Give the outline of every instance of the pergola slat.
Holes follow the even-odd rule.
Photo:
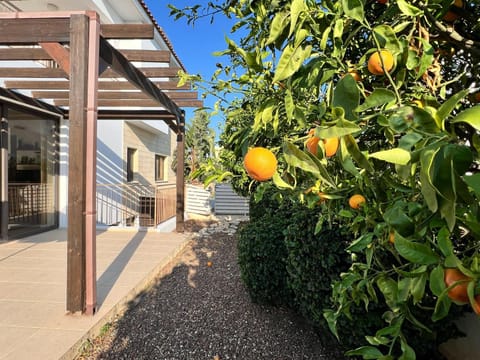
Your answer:
[[[161,105],[156,101],[146,98],[148,99],[103,99],[99,97],[98,104],[99,107],[160,107],[166,107]],[[190,99],[175,99],[170,101],[179,107],[202,107],[204,103],[200,100]],[[66,107],[70,105],[68,99],[59,99],[54,101],[55,106]]]
[[[146,75],[132,65],[121,53],[114,48],[104,39],[100,39],[100,58],[110,65],[115,72],[122,75],[126,79],[150,96],[154,100],[166,107],[166,109],[176,115],[178,120],[184,116],[183,115],[177,105],[172,102],[172,100],[153,84],[149,79],[144,76]]]
[[[61,18],[54,20],[46,18],[31,18],[29,19],[2,19],[0,22],[0,43],[5,44],[28,44],[42,42],[68,42],[69,38],[70,18]]]
[[[68,89],[69,85],[68,81],[56,80],[51,80],[47,81],[43,80],[7,80],[5,83],[5,87],[11,89],[38,90],[36,89],[49,90],[55,90],[53,89],[63,90]],[[137,88],[126,81],[99,81],[99,90],[132,90]],[[178,82],[173,80],[169,80],[167,81],[158,81],[153,83],[161,90],[190,90],[191,86],[187,83],[179,87],[177,86]]]
[[[12,67],[8,68],[2,67],[0,70],[0,77],[7,78],[18,78],[16,77],[25,78],[65,78],[67,74],[61,68],[45,68],[41,67],[35,68],[30,68]],[[142,72],[145,77],[174,78],[178,76],[178,72],[182,69],[175,67],[162,67],[148,68],[135,68]],[[119,77],[117,72],[111,69],[107,69],[101,74],[100,78],[112,78]]]
[[[104,39],[153,39],[154,35],[154,26],[150,24],[101,24],[101,34]]]
[[[7,48],[0,48],[0,60],[8,61],[27,60],[48,60],[52,58],[48,54],[43,48],[19,47],[11,47]],[[150,62],[169,63],[171,59],[171,53],[166,50],[130,50],[127,49],[123,50],[119,50],[129,61],[144,62]]]
[[[98,99],[149,99],[149,97],[140,91],[98,91]],[[69,91],[33,91],[31,95],[35,98],[48,99],[68,99],[69,95]],[[180,92],[176,91],[174,92],[164,92],[172,99],[183,99],[198,100],[198,93],[196,92],[184,91]]]

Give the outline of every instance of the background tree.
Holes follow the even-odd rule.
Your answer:
[[[209,114],[205,111],[196,111],[190,123],[186,123],[185,138],[185,176],[190,178],[193,173],[197,171],[200,166],[207,163],[215,158],[215,131],[210,128],[210,121]],[[175,152],[172,166],[175,170],[176,167],[176,154]],[[200,180],[203,180],[200,175]]]
[[[432,324],[442,320],[458,305],[476,312],[480,309],[480,226],[480,176],[477,172],[478,164],[480,117],[478,78],[480,59],[480,1],[418,0],[363,1],[359,0],[325,1],[303,0],[231,0],[192,6],[181,10],[171,6],[173,15],[195,21],[203,17],[225,15],[239,20],[231,30],[244,33],[238,44],[227,38],[227,49],[219,54],[228,57],[228,65],[220,65],[210,81],[198,83],[218,96],[227,121],[225,134],[221,137],[230,162],[229,172],[238,180],[237,186],[260,199],[264,185],[248,180],[240,165],[248,147],[266,146],[278,156],[278,172],[271,178],[280,196],[288,196],[309,207],[318,207],[317,232],[327,226],[340,226],[355,238],[347,248],[355,262],[332,287],[335,306],[323,313],[334,334],[339,316],[348,315],[353,304],[380,302],[387,308],[384,314],[385,326],[365,339],[365,345],[348,353],[372,359],[415,359],[415,350],[410,346],[406,330],[411,324],[424,334],[431,333]],[[339,147],[333,156],[327,156],[326,139],[338,139]],[[366,199],[358,208],[347,201],[356,193]],[[223,94],[234,92],[239,100],[222,104]],[[184,75],[182,81],[199,80],[196,76]],[[418,311],[430,315],[418,320]],[[452,282],[451,272],[459,274]]]

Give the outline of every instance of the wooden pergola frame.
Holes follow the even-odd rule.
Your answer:
[[[170,66],[171,52],[164,50],[117,50],[106,40],[117,38],[153,39],[155,26],[148,24],[101,25],[97,12],[89,11],[72,11],[68,12],[14,13],[0,13],[0,46],[0,60],[53,60],[54,67],[22,67],[0,68],[0,78],[5,78],[5,89],[0,89],[0,100],[8,99],[58,114],[69,120],[68,213],[67,264],[67,293],[66,312],[94,314],[96,306],[96,213],[95,204],[96,182],[96,145],[97,119],[163,120],[177,135],[177,196],[176,229],[179,233],[184,231],[184,142],[185,122],[184,113],[180,107],[202,107],[202,101],[197,100],[197,93],[189,91],[189,86],[177,87],[175,78],[181,68]],[[0,162],[4,171],[7,158],[5,149],[4,128],[9,122],[1,105],[2,119],[2,157]],[[135,67],[133,61],[161,62],[169,65],[160,67]],[[8,222],[3,215],[0,221],[0,236],[6,236]],[[6,191],[2,186],[1,198],[2,210],[8,202]],[[31,90],[31,97],[20,94],[21,90]]]

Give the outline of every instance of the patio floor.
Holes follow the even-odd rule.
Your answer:
[[[189,241],[189,234],[152,232],[114,231],[97,232],[97,311],[94,316],[66,315],[65,307],[66,277],[66,230],[56,230],[0,244],[0,360],[45,359],[70,359],[88,337],[97,333],[101,327],[123,309],[130,300],[150,283],[163,267],[177,255]]]

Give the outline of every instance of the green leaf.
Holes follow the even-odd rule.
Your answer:
[[[345,121],[341,122],[337,122],[337,125],[326,128],[317,128],[314,135],[322,139],[325,139],[337,137],[339,138],[343,136],[356,133],[362,130],[358,125],[351,122]]]
[[[404,258],[409,261],[413,263],[429,265],[431,264],[435,264],[439,262],[439,258],[427,245],[419,243],[409,241],[400,235],[396,236],[394,245],[399,254]]]
[[[375,36],[379,42],[381,47],[388,49],[395,54],[401,53],[403,49],[401,44],[396,35],[393,29],[388,25],[378,25],[373,30]]]
[[[305,10],[305,4],[304,0],[293,0],[290,9],[291,16],[290,27],[289,35],[290,37],[293,33],[295,29],[296,24],[301,12]]]
[[[363,346],[356,349],[347,351],[346,354],[348,356],[354,356],[358,355],[363,357],[363,359],[377,359],[383,356],[382,352],[377,348],[372,346]]]
[[[437,238],[437,242],[440,250],[445,257],[452,255],[454,249],[453,244],[450,238],[450,233],[446,227],[443,227],[438,233]]]
[[[377,107],[386,104],[395,100],[396,98],[394,92],[390,90],[382,88],[377,88],[365,99],[364,103],[357,107],[356,112],[362,112],[368,109]]]
[[[369,157],[375,158],[381,160],[391,163],[401,165],[405,165],[409,163],[410,159],[410,153],[404,149],[398,148],[393,149],[385,150],[369,154]]]
[[[427,281],[427,274],[425,273],[420,276],[415,278],[412,278],[411,289],[411,293],[414,299],[413,303],[416,304],[420,302],[424,296],[426,283]]]
[[[423,14],[423,11],[416,7],[408,3],[404,0],[397,0],[397,4],[402,13],[408,16],[414,17],[419,16]]]
[[[359,149],[354,137],[351,135],[346,135],[341,138],[341,142],[344,142],[345,146],[352,158],[356,161],[358,165],[369,172],[373,172],[373,167],[363,153]]]
[[[468,94],[468,90],[465,89],[452,96],[439,107],[437,111],[436,115],[439,119],[442,123],[451,113],[459,102],[461,100]]]
[[[463,179],[467,184],[475,193],[478,196],[480,196],[480,173],[475,173],[477,174],[469,175],[465,175],[464,174]]]
[[[428,41],[422,38],[419,38],[422,44],[423,49],[422,54],[419,65],[417,67],[417,79],[418,79],[424,75],[424,74],[431,65],[434,57],[434,50],[433,46],[430,45]]]
[[[451,300],[447,297],[445,291],[443,294],[438,297],[433,314],[432,315],[432,319],[434,322],[440,320],[446,316],[448,315],[450,307],[451,307]]]
[[[399,360],[414,360],[416,359],[416,355],[415,352],[412,347],[410,347],[407,343],[404,338],[401,338],[401,344],[402,354],[399,358]],[[396,0],[398,1],[400,0]]]
[[[290,165],[299,168],[303,170],[314,174],[319,175],[318,168],[313,160],[304,152],[299,149],[293,144],[289,142],[285,142],[283,147],[285,160]]]
[[[289,13],[284,11],[282,12],[278,12],[273,19],[270,26],[270,31],[269,36],[266,42],[266,45],[270,44],[275,42],[277,38],[281,35],[288,24],[289,22]]]
[[[398,286],[396,282],[392,279],[387,277],[380,277],[377,281],[377,285],[380,290],[384,296],[387,304],[391,309],[393,309],[397,306],[398,296]]]
[[[429,284],[430,289],[435,296],[440,296],[445,289],[446,288],[444,280],[444,270],[442,266],[438,265],[431,271],[429,279]]]
[[[383,217],[389,226],[402,236],[409,236],[413,234],[415,230],[415,226],[414,222],[407,214],[405,207],[406,203],[398,201],[393,206],[386,210]]]
[[[294,189],[294,187],[288,183],[283,180],[278,173],[279,172],[275,172],[273,175],[272,180],[275,186],[279,188],[280,189]]]
[[[325,310],[323,313],[323,315],[326,320],[330,330],[336,337],[338,340],[339,338],[336,325],[337,319],[337,318],[332,310]]]
[[[360,251],[364,249],[370,244],[372,243],[373,239],[373,234],[371,233],[367,233],[369,234],[362,235],[357,239],[352,242],[347,248],[347,250],[352,252],[356,252]]]
[[[465,110],[457,115],[453,120],[452,123],[457,123],[462,122],[466,123],[470,125],[478,131],[480,131],[480,104]]]
[[[346,16],[350,18],[354,19],[361,23],[363,23],[365,17],[363,5],[362,1],[358,0],[342,0],[343,9]]]
[[[346,119],[351,120],[357,120],[357,115],[353,112],[358,106],[360,97],[358,88],[356,82],[352,76],[345,76],[338,82],[333,92],[332,107],[339,107],[343,108]]]
[[[285,110],[287,117],[287,119],[292,120],[295,109],[295,106],[291,90],[289,89],[288,88],[285,92],[285,96],[284,100],[285,104]]]
[[[273,82],[278,82],[287,78],[294,74],[301,67],[303,63],[310,55],[312,47],[311,45],[306,46],[305,48],[300,46],[294,47],[290,44],[288,44],[283,51],[274,75]]]

